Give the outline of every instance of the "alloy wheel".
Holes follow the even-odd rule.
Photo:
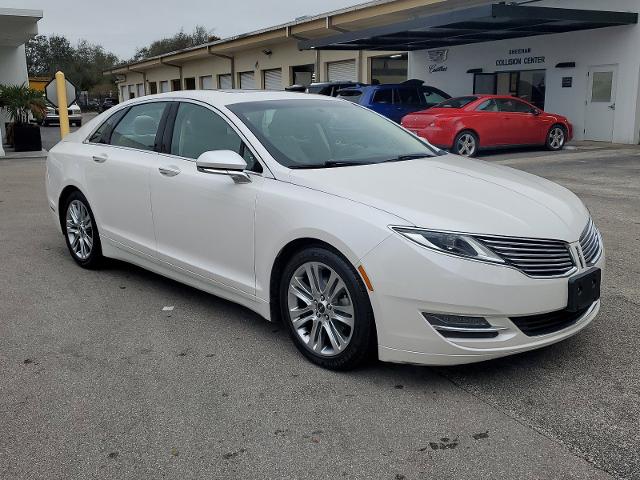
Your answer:
[[[344,281],[335,270],[321,262],[307,262],[300,266],[294,273],[289,282],[288,295],[288,304],[289,316],[295,332],[309,350],[317,355],[328,357],[337,355],[345,350],[352,338],[354,326],[354,304]]]
[[[456,146],[457,154],[465,156],[471,156],[475,154],[476,150],[476,139],[471,133],[465,133],[460,135],[457,141]]]
[[[70,247],[76,257],[81,260],[86,260],[91,254],[94,242],[93,229],[91,217],[87,208],[80,200],[74,200],[67,206],[66,219],[66,231]]]
[[[559,127],[555,127],[550,130],[549,135],[549,144],[552,149],[560,149],[564,145],[565,137],[564,130]]]

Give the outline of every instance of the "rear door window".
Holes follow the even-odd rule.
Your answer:
[[[110,144],[116,146],[120,146],[150,151],[154,149],[155,141],[162,116],[167,103],[165,102],[152,102],[133,106],[128,111],[115,127],[111,135]]]
[[[383,89],[377,90],[374,94],[373,99],[373,103],[382,104],[393,104],[393,90],[389,88],[385,88],[387,89]]]
[[[423,98],[419,92],[418,88],[399,88],[395,90],[397,94],[396,98],[398,99],[397,102],[402,105],[418,106],[424,104]]]
[[[358,103],[362,96],[363,91],[359,90],[341,90],[340,92],[339,90],[337,97],[340,98],[356,103]]]
[[[498,107],[495,100],[493,99],[489,99],[484,102],[479,106],[477,108],[478,111],[497,112],[499,111]]]

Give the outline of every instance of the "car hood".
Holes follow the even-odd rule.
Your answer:
[[[572,242],[578,239],[588,220],[588,212],[581,201],[569,190],[545,179],[510,168],[449,154],[437,157],[381,164],[306,170],[290,170],[289,182],[352,200],[387,212],[401,218],[409,225],[434,229],[483,234],[556,239]]]

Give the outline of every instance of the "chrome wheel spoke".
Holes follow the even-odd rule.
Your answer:
[[[66,232],[70,247],[74,255],[81,260],[86,260],[91,254],[94,242],[93,235],[93,227],[88,209],[80,200],[73,200],[67,208],[66,217]]]
[[[352,299],[346,284],[339,274],[326,264],[319,262],[307,262],[300,266],[294,273],[289,282],[288,300],[289,318],[296,333],[310,351],[318,355],[327,357],[334,356],[342,352],[348,345],[352,337],[355,322],[354,307]]]

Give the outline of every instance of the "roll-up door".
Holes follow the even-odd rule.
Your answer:
[[[328,81],[356,81],[356,65],[355,60],[349,60],[345,61],[333,62],[328,63]]]
[[[264,86],[265,90],[283,90],[282,83],[282,69],[272,69],[270,70],[264,70]]]
[[[231,74],[222,74],[218,76],[219,86],[220,89],[232,89],[232,78]]]
[[[200,79],[200,88],[204,90],[209,90],[214,89],[213,82],[213,78],[210,74],[209,76],[201,76]]]
[[[255,79],[253,70],[248,72],[241,72],[240,75],[240,88],[243,89],[255,89]]]

